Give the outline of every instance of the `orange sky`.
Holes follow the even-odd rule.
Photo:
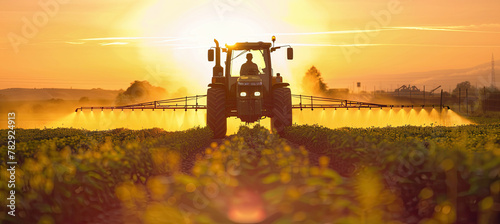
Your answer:
[[[400,0],[362,0],[269,1],[231,0],[177,1],[143,0],[41,0],[47,4],[43,7],[36,1],[0,1],[0,78],[0,89],[16,87],[37,88],[88,88],[125,89],[133,80],[147,80],[154,84],[175,92],[181,85],[191,88],[190,94],[203,94],[210,79],[213,64],[206,61],[206,51],[217,37],[221,42],[268,40],[276,34],[278,44],[291,44],[295,50],[295,60],[286,61],[284,52],[278,52],[274,57],[274,71],[279,72],[294,85],[311,65],[316,65],[331,87],[346,87],[355,81],[371,80],[380,77],[377,87],[389,88],[381,83],[396,82],[403,83],[412,82],[404,77],[385,75],[435,70],[472,67],[490,61],[492,52],[500,59],[500,0],[470,1],[466,0],[416,1]]]

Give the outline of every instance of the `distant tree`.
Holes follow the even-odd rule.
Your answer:
[[[324,82],[320,72],[315,66],[312,66],[305,74],[302,80],[301,86],[304,93],[320,96],[329,97],[341,97],[346,95],[350,92],[347,88],[341,89],[335,89],[337,88],[330,89],[326,83]]]
[[[85,97],[81,97],[79,100],[79,103],[86,103],[90,101],[88,97],[84,96]]]
[[[47,101],[50,103],[59,104],[64,102],[64,100],[59,98],[51,98],[51,99]]]
[[[485,91],[492,92],[499,92],[500,90],[500,89],[494,86],[490,86],[485,88],[487,90]]]
[[[134,103],[144,102],[154,100],[160,100],[167,95],[167,91],[163,88],[151,85],[148,81],[140,81],[136,80],[123,92],[119,93],[114,102],[118,105],[124,105]]]
[[[463,81],[465,82],[458,83],[456,87],[452,92],[453,97],[454,96],[458,96],[459,95],[459,91],[461,91],[461,96],[464,97],[465,97],[466,91],[467,89],[469,96],[475,95],[479,92],[477,92],[477,88],[471,85],[472,84],[468,81]]]
[[[317,94],[322,95],[327,94],[328,90],[328,87],[326,83],[324,83],[323,79],[319,70],[314,66],[312,66],[306,73],[302,80],[302,89],[307,92],[311,94]]]

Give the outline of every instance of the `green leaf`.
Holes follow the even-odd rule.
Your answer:
[[[216,222],[212,220],[214,219],[210,219],[212,218],[204,214],[201,214],[196,216],[196,223],[208,223],[206,224],[216,223]]]
[[[287,217],[283,217],[285,218],[281,218],[277,220],[274,222],[272,223],[275,224],[287,224],[292,223],[292,219]]]
[[[278,181],[280,178],[279,174],[274,173],[272,174],[271,174],[262,179],[262,183],[266,184],[270,184]]]
[[[342,178],[338,173],[333,170],[329,169],[328,169],[323,172],[323,176],[330,178],[334,180],[334,182],[338,184],[342,182]]]
[[[325,182],[322,178],[316,177],[311,177],[306,179],[306,184],[312,186],[320,186],[325,184]]]
[[[284,195],[286,190],[286,186],[280,186],[273,189],[269,190],[264,193],[263,196],[268,202],[272,204],[276,204],[282,201]]]
[[[176,175],[175,178],[175,180],[182,184],[186,184],[191,183],[196,184],[198,183],[198,179],[194,177],[187,175]]]

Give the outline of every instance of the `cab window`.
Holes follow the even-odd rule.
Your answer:
[[[264,52],[263,50],[235,50],[232,52],[231,67],[231,76],[235,77],[239,77],[240,75],[240,70],[243,64],[247,62],[247,57],[245,56],[249,53],[251,53],[253,57],[252,62],[256,64],[258,68],[259,72],[259,74],[263,74],[264,72],[265,67]]]

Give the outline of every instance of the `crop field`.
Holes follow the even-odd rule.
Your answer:
[[[331,129],[319,126],[299,125],[289,126],[280,137],[259,125],[253,127],[241,126],[237,133],[222,139],[213,140],[209,128],[197,128],[176,132],[168,132],[161,129],[92,131],[77,129],[16,129],[16,136],[16,216],[12,217],[2,211],[0,219],[7,223],[498,223],[500,211],[500,123],[450,127],[420,127],[412,126],[377,128],[351,128]],[[7,131],[2,129],[0,136],[0,153],[7,155]],[[0,185],[0,198],[9,198],[8,185]],[[7,170],[6,158],[0,157],[1,170]],[[9,173],[2,172],[1,180],[9,180]]]

